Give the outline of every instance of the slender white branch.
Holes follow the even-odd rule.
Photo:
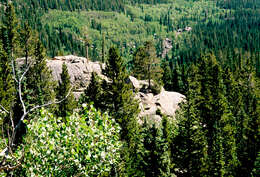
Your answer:
[[[0,107],[5,113],[9,114],[9,110],[8,112],[7,109],[5,109],[0,103]]]
[[[22,82],[23,79],[26,74],[29,70],[31,66],[33,63],[34,62],[29,62],[31,63],[27,65],[27,67],[23,73],[19,80],[19,82]]]
[[[19,98],[22,105],[24,114],[27,112],[26,109],[22,96],[22,82],[24,78],[24,77],[29,70],[29,69],[33,63],[34,62],[30,62],[29,66],[28,64],[27,67],[20,78],[18,82],[18,88]]]
[[[18,83],[18,88],[19,98],[22,105],[24,114],[26,113],[26,109],[22,96],[22,88],[21,90],[22,85],[20,81],[20,79]]]

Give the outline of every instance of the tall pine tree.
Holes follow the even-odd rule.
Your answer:
[[[158,83],[161,81],[162,71],[161,67],[160,66],[160,61],[156,54],[156,50],[152,42],[151,41],[147,41],[143,47],[138,48],[134,56],[133,61],[133,71],[132,71],[134,75],[135,76],[139,79],[147,79],[149,84],[149,88],[151,88],[151,83],[152,79],[153,81]]]
[[[24,92],[24,96],[26,99],[27,104],[31,106],[37,105],[41,105],[51,101],[54,100],[55,96],[55,92],[54,91],[56,84],[53,80],[51,72],[47,65],[46,57],[44,48],[42,44],[39,40],[36,40],[34,46],[33,54],[29,60],[27,61],[31,63],[33,63],[32,64],[26,76]]]
[[[72,87],[70,81],[70,75],[69,75],[67,67],[65,63],[63,63],[62,68],[62,72],[60,75],[61,78],[60,79],[59,84],[57,88],[57,98],[60,100],[66,98],[66,99],[59,104],[58,103],[58,108],[57,113],[56,111],[57,116],[65,118],[67,115],[72,113],[74,108],[75,108],[75,100],[71,89]],[[69,93],[69,95],[67,98],[65,97],[68,95]]]

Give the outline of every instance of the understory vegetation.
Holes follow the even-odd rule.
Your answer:
[[[0,176],[126,176],[169,177],[230,176],[257,177],[260,172],[260,126],[260,2],[256,0],[115,0],[108,1],[96,0],[52,0],[48,1],[28,0],[7,1],[0,0],[0,134]],[[105,63],[102,73],[107,79],[103,79],[93,72],[91,76],[91,81],[77,101],[73,94],[74,87],[71,83],[67,65],[63,64],[59,81],[54,81],[46,60],[55,56],[68,54],[84,56],[88,59]],[[165,90],[182,93],[186,97],[173,117],[168,117],[159,110],[157,112],[161,119],[159,123],[152,122],[149,116],[140,117],[139,103],[135,98],[136,91],[128,81],[130,75],[149,83],[146,93],[159,94],[163,85]],[[170,41],[167,49],[165,41]]]

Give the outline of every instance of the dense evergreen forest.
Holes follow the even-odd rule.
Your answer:
[[[165,176],[192,177],[205,176],[216,177],[229,176],[258,177],[260,172],[260,1],[256,0],[85,0],[18,0],[14,1],[0,0],[1,19],[0,26],[0,176],[145,176],[150,177]],[[186,97],[174,117],[169,117],[157,110],[162,119],[158,125],[147,117],[139,117],[140,108],[132,87],[127,81],[130,75],[149,82],[146,92],[159,93],[162,85],[166,90],[182,93]],[[93,61],[101,61],[107,65],[101,73],[110,80],[102,80],[97,74],[92,73],[90,84],[86,87],[78,101],[72,93],[74,86],[71,84],[67,66],[63,63],[60,81],[54,81],[46,60],[55,56],[68,54],[84,56]],[[165,39],[170,41],[171,47],[165,52]],[[15,59],[24,57],[21,64]]]

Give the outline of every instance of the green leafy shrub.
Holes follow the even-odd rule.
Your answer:
[[[119,151],[122,145],[119,139],[120,126],[112,118],[105,114],[103,115],[91,106],[91,109],[84,108],[84,113],[80,115],[76,113],[67,118],[65,122],[60,118],[56,118],[50,113],[45,110],[41,110],[41,117],[28,124],[28,133],[25,139],[26,142],[28,142],[25,148],[25,154],[23,168],[26,169],[26,176],[67,176],[78,175],[89,176],[106,174],[110,172],[112,168],[114,170],[119,161]]]

